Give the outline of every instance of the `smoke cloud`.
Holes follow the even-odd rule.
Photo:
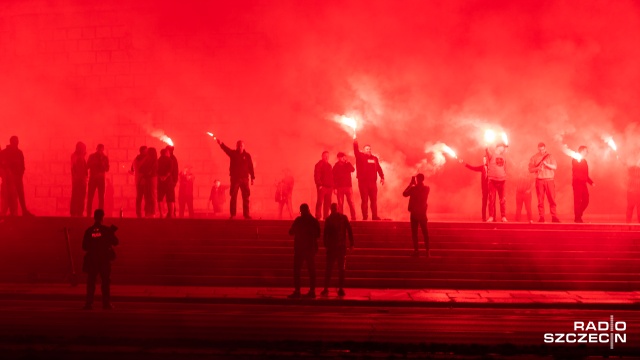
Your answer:
[[[266,217],[274,216],[273,187],[286,167],[291,169],[296,180],[293,201],[314,203],[313,167],[323,150],[330,150],[332,163],[340,150],[352,155],[352,134],[334,119],[342,115],[357,119],[359,145],[371,144],[373,153],[380,157],[387,182],[380,190],[381,217],[407,219],[406,203],[399,199],[411,176],[423,171],[432,190],[429,211],[444,218],[479,218],[479,174],[469,171],[438,148],[445,143],[457,152],[458,157],[474,165],[482,164],[485,129],[506,132],[509,137],[508,160],[511,164],[508,210],[512,215],[514,204],[510,181],[536,151],[538,142],[544,142],[560,164],[556,179],[560,212],[566,216],[572,213],[570,157],[563,154],[563,147],[588,146],[591,176],[597,184],[588,213],[619,214],[624,213],[625,167],[640,162],[640,108],[636,99],[640,89],[640,48],[631,37],[640,31],[639,5],[636,1],[534,2],[492,1],[250,1],[219,2],[137,1],[133,6],[124,1],[68,1],[63,4],[45,1],[8,1],[0,9],[2,50],[13,55],[0,61],[5,69],[0,76],[1,138],[20,134],[26,155],[38,149],[57,152],[66,160],[77,140],[107,143],[107,148],[123,148],[114,137],[131,133],[131,152],[110,154],[110,158],[129,163],[142,143],[162,145],[153,135],[160,132],[176,142],[176,154],[193,168],[202,186],[227,175],[227,159],[205,132],[211,131],[228,144],[243,139],[256,164],[255,210]],[[88,66],[76,58],[83,39],[68,41],[76,25],[81,31],[95,31],[91,51],[96,57]],[[118,39],[114,49],[96,37],[104,26]],[[46,167],[32,157],[30,171],[46,176]],[[55,49],[45,57],[40,48],[54,42]],[[603,138],[612,137],[619,148],[616,153]],[[60,58],[56,48],[75,47]],[[52,39],[42,40],[46,32],[54,32]],[[108,52],[108,61],[98,62]]]

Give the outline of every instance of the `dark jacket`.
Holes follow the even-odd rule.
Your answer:
[[[89,170],[90,177],[92,178],[101,177],[105,177],[105,173],[109,171],[109,160],[107,156],[96,152],[90,155],[87,161],[87,165]]]
[[[346,250],[346,238],[349,237],[350,246],[354,246],[354,240],[351,226],[347,217],[347,216],[337,212],[330,214],[325,220],[324,236],[323,239],[325,248],[329,251],[342,251]]]
[[[254,170],[251,155],[245,151],[240,152],[233,150],[227,146],[222,142],[220,145],[224,152],[229,156],[230,160],[230,177],[233,179],[245,179],[250,176],[251,180],[255,180]]]
[[[165,156],[161,156],[158,160],[157,173],[159,183],[160,182],[172,182],[171,175],[172,167],[172,163],[170,158]]]
[[[572,178],[574,184],[585,183],[590,183],[588,184],[593,185],[592,179],[590,179],[588,165],[586,159],[582,159],[581,161],[577,161],[576,159],[572,159]]]
[[[333,176],[332,169],[331,165],[327,162],[321,160],[315,165],[314,172],[314,181],[317,188],[321,187],[329,188],[333,188]]]
[[[353,143],[354,147],[354,152],[356,159],[357,177],[359,181],[366,182],[377,182],[377,176],[379,175],[381,179],[384,179],[384,175],[381,167],[379,163],[379,160],[376,156],[370,155],[360,152],[359,147],[357,141]]]
[[[430,190],[429,186],[426,186],[423,184],[412,185],[414,184],[408,186],[403,193],[403,197],[409,197],[409,204],[408,209],[412,216],[420,217],[425,216],[426,218],[427,208],[427,203],[428,197]]]
[[[4,165],[4,169],[7,174],[19,177],[23,177],[25,170],[25,164],[23,152],[18,148],[9,144],[2,152],[2,161]]]
[[[225,185],[220,185],[220,187],[216,188],[214,184],[211,189],[209,201],[211,201],[214,205],[218,205],[221,206],[224,204],[226,196],[226,191],[230,187]]]
[[[321,230],[318,220],[310,214],[302,215],[296,218],[289,231],[289,235],[294,236],[294,251],[297,253],[317,252],[318,248],[318,244],[317,240],[320,236]]]
[[[86,181],[88,174],[88,170],[87,163],[84,156],[80,154],[74,152],[71,156],[71,167],[72,181],[76,182],[77,181]]]
[[[171,164],[171,172],[170,170],[172,183],[174,187],[177,185],[179,177],[179,171],[177,157],[176,159],[175,155],[171,154],[170,156]]]
[[[333,170],[334,188],[352,188],[352,174],[355,170],[354,166],[349,162],[343,162],[339,161],[333,166]]]
[[[97,272],[109,267],[111,262],[115,257],[113,246],[118,245],[119,241],[115,234],[114,229],[100,224],[95,224],[86,230],[83,239],[82,247],[86,254],[84,259],[83,272]]]
[[[473,166],[465,163],[465,167],[473,171],[480,172],[481,174],[481,185],[483,189],[488,189],[487,165]]]
[[[147,156],[141,164],[139,169],[141,176],[141,178],[148,181],[153,178],[157,177],[158,169],[158,159],[150,156]]]

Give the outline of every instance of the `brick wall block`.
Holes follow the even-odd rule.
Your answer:
[[[50,191],[50,187],[48,186],[36,186],[35,189],[35,196],[38,197],[49,197]]]

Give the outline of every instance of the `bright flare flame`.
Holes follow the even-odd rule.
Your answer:
[[[603,139],[605,142],[612,150],[617,151],[617,146],[612,137],[610,136],[606,137],[603,138]]]
[[[488,129],[485,131],[484,138],[485,142],[489,144],[494,142],[496,137],[496,135],[494,131],[490,129]]]
[[[341,116],[336,116],[334,117],[334,121],[350,129],[353,133],[354,140],[356,137],[357,122],[354,118],[343,115],[339,115]]]
[[[162,135],[158,138],[162,141],[166,143],[166,144],[170,146],[174,146],[174,144],[171,138],[165,135]]]
[[[565,144],[563,148],[563,152],[567,155],[575,159],[580,162],[582,160],[582,156],[579,153],[572,150]]]
[[[152,136],[156,138],[170,146],[174,146],[172,139],[165,134],[164,131],[160,130],[156,130],[152,132],[151,135]]]
[[[508,138],[506,133],[504,132],[503,131],[501,135],[502,141],[503,143],[508,146],[509,142],[508,144]]]
[[[442,147],[442,151],[446,153],[452,157],[457,159],[457,156],[454,150],[453,150],[448,146],[445,144],[443,144]]]
[[[209,132],[205,133],[211,137],[213,137],[214,140],[217,140],[217,137],[211,132]]]

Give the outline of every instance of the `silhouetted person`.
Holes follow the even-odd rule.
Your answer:
[[[288,210],[290,219],[293,219],[292,198],[293,189],[294,185],[294,179],[291,174],[290,170],[286,169],[284,173],[283,178],[278,182],[276,192],[276,201],[279,205],[279,219],[282,219],[284,207],[286,206]]]
[[[12,199],[17,198],[22,210],[22,216],[31,216],[32,214],[27,210],[24,191],[23,178],[25,170],[25,164],[23,152],[18,148],[19,142],[17,135],[10,138],[10,143],[2,152],[2,157],[6,174],[4,179],[8,180],[7,195],[10,206],[13,201]]]
[[[79,217],[83,216],[84,208],[86,197],[87,188],[88,170],[86,158],[86,145],[81,142],[77,142],[75,151],[71,156],[72,194],[71,192],[70,213],[71,216]]]
[[[538,144],[538,153],[532,156],[529,162],[529,171],[536,174],[536,191],[538,203],[539,218],[539,222],[544,222],[545,220],[544,198],[546,196],[549,203],[550,211],[552,218],[552,222],[560,223],[556,213],[555,188],[554,178],[557,167],[556,160],[546,150],[546,145],[542,142]]]
[[[516,204],[515,221],[521,221],[522,208],[524,207],[527,217],[527,221],[531,223],[533,219],[532,216],[532,194],[535,187],[535,179],[531,173],[526,169],[520,169],[516,181]]]
[[[631,166],[628,170],[627,198],[626,219],[626,223],[632,223],[633,214],[635,208],[637,216],[637,221],[640,222],[640,166]]]
[[[173,218],[173,206],[175,202],[175,189],[173,185],[172,172],[172,163],[168,149],[162,149],[160,158],[158,160],[157,194],[158,207],[162,218],[162,204],[166,196],[167,210],[166,218]]]
[[[338,161],[334,164],[333,168],[334,188],[336,188],[338,211],[343,214],[345,197],[349,208],[352,222],[356,220],[356,216],[355,207],[353,203],[352,174],[355,170],[354,166],[348,161],[346,155],[342,152],[337,153]]]
[[[288,298],[301,298],[300,288],[301,286],[300,274],[303,263],[306,261],[310,278],[310,291],[304,296],[310,298],[315,298],[316,273],[315,260],[315,256],[318,250],[318,241],[321,231],[319,223],[311,214],[308,204],[302,204],[300,207],[300,215],[295,219],[293,224],[289,231],[290,235],[294,236],[294,284],[295,290]]]
[[[580,146],[577,152],[581,155],[581,160],[572,159],[572,183],[574,198],[574,214],[575,216],[574,221],[577,223],[583,223],[582,217],[589,203],[589,192],[586,184],[594,185],[594,183],[589,176],[589,170],[586,158],[588,151],[586,146]]]
[[[314,170],[314,180],[317,192],[317,197],[315,211],[315,215],[318,220],[325,218],[329,215],[331,201],[333,189],[333,177],[332,168],[329,162],[329,154],[327,150],[322,153],[322,158],[316,164]]]
[[[501,222],[507,222],[506,213],[506,208],[505,187],[507,162],[504,153],[506,146],[505,144],[497,144],[493,153],[486,149],[487,163],[487,173],[489,193],[489,217],[486,222],[492,222],[497,219],[496,212],[496,194],[500,200],[500,206]]]
[[[84,258],[83,271],[88,274],[86,300],[85,309],[90,310],[94,301],[95,285],[98,274],[101,277],[102,301],[104,309],[113,309],[112,305],[110,301],[110,285],[111,263],[115,258],[115,252],[113,247],[119,244],[118,238],[115,236],[116,226],[107,227],[103,225],[104,213],[103,209],[96,209],[94,215],[95,223],[85,231],[82,247],[86,253]]]
[[[339,285],[338,296],[345,296],[344,288],[345,270],[346,265],[345,261],[347,250],[347,235],[349,239],[349,248],[353,250],[354,244],[354,240],[351,226],[347,217],[338,212],[338,206],[335,202],[331,206],[331,215],[325,219],[325,225],[323,238],[326,251],[326,260],[325,283],[324,289],[320,296],[328,296],[333,263],[337,263],[339,278]]]
[[[171,216],[175,216],[175,189],[179,181],[179,172],[178,161],[174,153],[175,147],[171,145],[166,147],[170,155],[171,163],[171,177],[173,189],[174,197],[171,202],[171,206],[172,210]]]
[[[487,158],[485,155],[483,158],[483,164],[478,166],[473,166],[461,160],[459,160],[460,163],[464,163],[465,167],[473,171],[480,172],[481,174],[480,179],[481,183],[482,199],[482,208],[481,213],[482,217],[482,221],[485,222],[487,218],[487,211],[489,190],[487,172]]]
[[[87,202],[87,216],[92,216],[93,199],[97,188],[98,193],[98,208],[103,210],[105,205],[104,201],[105,195],[105,180],[106,174],[109,170],[109,159],[104,153],[104,144],[98,144],[95,153],[91,154],[88,159],[87,164],[89,171],[88,193]]]
[[[249,180],[253,186],[255,178],[251,155],[245,151],[245,147],[243,141],[237,141],[235,150],[230,149],[218,138],[216,139],[223,151],[230,157],[230,178],[231,182],[230,195],[230,214],[233,219],[236,214],[237,196],[239,189],[242,193],[243,211],[243,215],[245,219],[250,219],[249,202],[250,193]]]
[[[370,145],[365,145],[362,153],[359,149],[358,142],[354,139],[353,147],[356,160],[356,164],[358,184],[361,198],[361,207],[364,221],[368,219],[368,202],[371,201],[371,206],[372,220],[381,220],[378,215],[377,202],[377,177],[380,176],[381,185],[384,185],[384,175],[378,158],[372,155]]]
[[[226,196],[226,191],[230,186],[222,185],[220,180],[216,179],[212,187],[210,195],[209,202],[212,204],[214,216],[219,213],[223,213],[223,208]]]
[[[158,158],[157,151],[154,147],[147,148],[147,153],[140,169],[144,189],[145,215],[147,217],[152,217],[155,215],[155,211],[157,195],[157,184]]]
[[[421,228],[424,240],[427,259],[429,256],[429,239],[427,225],[427,203],[430,190],[429,186],[424,185],[424,174],[418,174],[412,178],[410,183],[403,193],[403,197],[409,197],[409,202],[408,209],[410,213],[410,220],[413,244],[414,244],[414,256],[419,256],[418,233],[418,227]]]
[[[6,216],[8,212],[13,216],[17,216],[17,196],[14,190],[10,192],[9,185],[9,174],[3,159],[3,152],[0,146],[0,178],[2,181],[0,188],[0,216]]]
[[[146,158],[147,154],[147,146],[142,145],[139,149],[139,154],[135,158],[131,166],[130,174],[131,173],[135,175],[136,199],[136,215],[138,218],[142,218],[142,201],[144,197],[144,192],[145,188],[144,181],[144,175],[141,170]]]
[[[188,165],[180,174],[179,187],[179,215],[181,218],[184,217],[185,207],[188,209],[189,217],[192,218],[194,217],[193,201],[194,201],[194,185],[195,177],[193,173],[192,174],[191,169]]]

